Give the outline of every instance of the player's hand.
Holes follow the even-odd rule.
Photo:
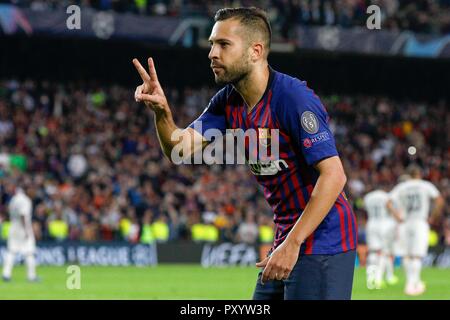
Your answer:
[[[286,239],[282,244],[273,251],[270,257],[266,257],[263,261],[257,263],[256,267],[264,268],[261,278],[261,282],[263,285],[266,281],[273,280],[286,280],[289,276],[298,259],[300,248],[297,244]]]
[[[170,109],[166,98],[162,88],[159,82],[153,60],[152,58],[149,58],[148,61],[149,72],[146,71],[137,59],[133,59],[133,63],[137,70],[143,82],[142,84],[136,88],[135,95],[135,100],[138,102],[144,102],[146,106],[153,110],[155,113],[162,114],[170,112]]]

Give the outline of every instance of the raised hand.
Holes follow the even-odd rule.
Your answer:
[[[149,72],[146,71],[137,59],[133,59],[133,63],[137,70],[143,82],[142,84],[136,88],[135,95],[135,100],[138,102],[143,102],[156,113],[166,113],[170,112],[170,107],[169,109],[168,103],[158,79],[154,63],[152,58],[149,58],[148,61]]]

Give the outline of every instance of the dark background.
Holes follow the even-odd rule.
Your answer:
[[[0,69],[2,78],[28,78],[54,80],[61,82],[79,80],[95,80],[104,84],[118,84],[133,87],[140,83],[140,79],[131,62],[134,57],[139,58],[142,64],[146,63],[146,58],[150,56],[154,58],[160,82],[164,85],[179,87],[209,85],[214,85],[213,74],[209,67],[208,50],[199,48],[189,49],[178,47],[163,47],[128,41],[106,41],[79,39],[71,39],[16,36],[17,37],[2,37],[0,44]],[[431,102],[450,97],[450,59],[407,58],[401,57],[348,54],[298,50],[294,53],[270,53],[269,63],[277,70],[307,81],[310,87],[322,94],[361,94],[380,95],[400,98],[425,100]]]

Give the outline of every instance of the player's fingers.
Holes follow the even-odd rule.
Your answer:
[[[152,58],[148,58],[149,74],[152,80],[158,82],[158,78],[157,75],[156,70],[153,59]]]
[[[133,59],[133,63],[134,65],[141,77],[144,82],[147,81],[147,82],[150,81],[150,77],[146,71],[137,59]]]
[[[140,94],[137,95],[138,100],[141,101],[153,103],[158,103],[159,101],[158,97],[154,95],[140,93]]]
[[[272,267],[272,266],[273,265],[269,264],[264,268],[261,278],[261,284],[263,284],[269,280],[269,275],[271,271]]]
[[[286,269],[283,274],[283,275],[280,280],[287,280],[289,278],[291,271],[292,270]]]
[[[145,86],[143,85],[141,85],[137,87],[135,93],[135,98],[137,102],[138,100],[138,102],[142,100],[142,97],[138,97],[142,94],[147,93],[145,90]]]
[[[274,280],[279,278],[279,276],[281,280],[282,273],[279,268],[278,269],[275,265],[271,270],[268,276],[269,281],[270,280]]]
[[[261,261],[256,263],[256,267],[264,267],[266,266],[269,259],[267,256],[265,259]]]
[[[136,101],[140,101],[140,98],[139,100],[138,95],[142,93],[143,91],[142,85],[141,85],[137,87],[135,91],[135,95],[134,96]]]
[[[282,280],[284,276],[285,275],[281,272],[276,272],[278,273],[275,273],[274,279],[278,280]]]

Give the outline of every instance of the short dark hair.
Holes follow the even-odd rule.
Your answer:
[[[272,33],[271,27],[266,13],[264,10],[254,7],[240,7],[236,8],[224,8],[217,11],[214,18],[215,22],[235,18],[239,20],[241,24],[249,29],[251,35],[257,34],[262,35],[266,46],[268,50],[270,49]]]
[[[417,177],[417,176],[421,175],[422,170],[420,166],[414,162],[407,167],[406,171],[409,175],[413,177]]]

